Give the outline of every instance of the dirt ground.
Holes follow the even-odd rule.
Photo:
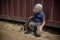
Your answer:
[[[51,33],[48,31],[43,31],[42,36],[40,37],[34,37],[34,35],[28,34],[24,34],[24,33],[23,29],[21,32],[20,28],[21,29],[22,26],[23,28],[23,25],[17,23],[13,23],[4,21],[0,21],[0,40],[60,40],[60,34],[57,34]],[[50,31],[52,31],[51,29]]]

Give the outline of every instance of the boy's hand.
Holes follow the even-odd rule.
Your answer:
[[[27,19],[29,20],[34,17],[32,16]]]

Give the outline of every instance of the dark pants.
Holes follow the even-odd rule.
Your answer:
[[[30,22],[29,25],[30,29],[33,30],[33,31],[35,35],[36,36],[40,36],[41,34],[41,33],[37,28],[37,24],[34,22]]]

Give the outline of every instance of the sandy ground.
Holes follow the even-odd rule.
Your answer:
[[[42,36],[40,37],[34,37],[33,35],[29,34],[24,34],[24,33],[23,29],[21,32],[20,28],[21,29],[22,26],[23,28],[23,25],[15,23],[6,22],[0,21],[0,40],[60,40],[60,35],[54,34],[47,31],[43,31]]]

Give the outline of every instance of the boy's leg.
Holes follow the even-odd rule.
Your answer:
[[[28,25],[25,25],[25,33],[32,32],[30,31],[34,30],[34,26],[37,25],[33,22],[29,22]]]
[[[40,30],[37,29],[36,32],[36,36],[39,37],[41,36],[41,34]]]
[[[33,30],[34,34],[36,35],[34,36],[40,37],[41,35],[41,33],[39,29],[37,28],[40,28],[39,25],[38,25],[34,22],[30,22],[29,25],[30,29]]]
[[[39,28],[41,27],[36,26],[34,32],[35,30],[35,35],[36,37],[40,37],[42,32],[40,32]]]
[[[30,22],[29,24],[29,28],[32,30],[34,30],[34,28],[36,25],[36,23],[34,22]]]

